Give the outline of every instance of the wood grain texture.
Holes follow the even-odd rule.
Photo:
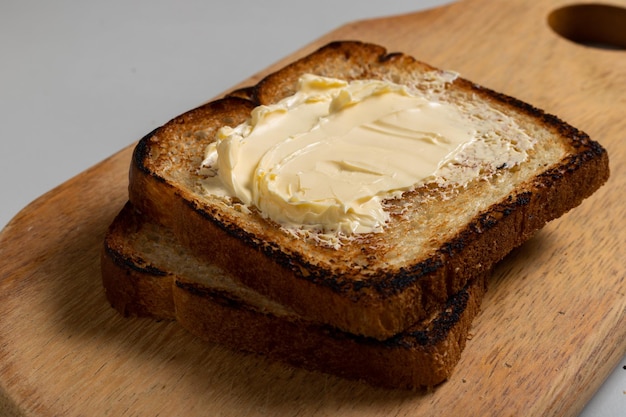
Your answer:
[[[403,51],[440,68],[453,69],[472,81],[519,98],[558,116],[584,131],[608,149],[612,172],[609,182],[582,205],[546,227],[528,243],[511,253],[497,268],[465,352],[451,380],[429,393],[378,390],[365,385],[272,363],[253,355],[243,355],[197,341],[174,323],[122,318],[108,306],[101,289],[98,256],[105,229],[126,199],[127,175],[131,148],[127,148],[43,196],[24,209],[1,232],[0,243],[0,416],[182,415],[401,415],[576,415],[626,351],[626,210],[621,198],[626,186],[626,56],[624,52],[589,48],[564,40],[549,29],[546,16],[567,1],[500,1],[470,0],[419,13],[346,24],[241,84],[252,84],[261,76],[331,40],[356,39],[382,44],[392,51]]]

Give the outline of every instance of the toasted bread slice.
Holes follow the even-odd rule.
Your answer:
[[[237,350],[262,354],[270,358],[308,369],[366,381],[375,386],[412,389],[437,385],[450,376],[465,346],[473,318],[477,314],[485,289],[485,276],[477,278],[431,313],[427,319],[413,325],[405,332],[383,341],[352,335],[330,327],[313,323],[294,312],[240,284],[222,269],[191,254],[168,230],[147,221],[127,204],[109,228],[102,253],[103,281],[107,297],[115,308],[125,315],[177,320],[181,326],[202,339],[221,344]]]
[[[610,174],[606,150],[582,132],[560,120],[529,105],[434,68],[403,54],[389,54],[380,46],[355,42],[337,42],[328,45],[267,77],[258,84],[185,113],[144,137],[136,146],[130,169],[129,199],[138,211],[172,231],[185,247],[230,273],[245,285],[308,318],[349,332],[383,340],[403,331],[490,269],[510,251],[524,242],[548,222],[577,206],[605,182]],[[502,116],[503,125],[488,133],[509,139],[511,123],[537,140],[526,161],[515,167],[501,166],[458,187],[423,186],[404,193],[402,197],[387,202],[391,218],[382,233],[366,233],[347,240],[337,248],[322,244],[312,236],[297,236],[265,218],[252,207],[204,193],[201,184],[204,177],[200,166],[206,146],[213,141],[217,128],[243,123],[257,105],[273,103],[293,93],[298,79],[304,72],[344,79],[382,79],[405,85],[455,105],[476,119]]]

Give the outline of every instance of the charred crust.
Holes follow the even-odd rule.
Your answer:
[[[548,124],[560,128],[566,124],[556,117],[556,116],[545,113],[544,111],[521,100],[472,82],[459,76],[454,82],[465,85],[476,93],[485,97],[491,98],[504,104],[511,107],[516,108],[522,112],[541,119]]]
[[[435,345],[446,339],[451,330],[460,320],[467,307],[470,295],[466,287],[451,297],[446,303],[445,307],[429,326],[421,330],[402,333],[385,341],[386,346],[397,347],[410,348],[417,345],[426,347]]]
[[[122,269],[127,268],[143,274],[146,274],[157,277],[163,277],[168,275],[168,273],[158,268],[151,265],[138,256],[126,256],[108,245],[105,245],[105,253],[116,265],[121,267]]]
[[[175,280],[175,286],[180,289],[185,291],[194,296],[204,299],[208,299],[220,305],[235,309],[244,309],[257,312],[259,311],[257,309],[242,301],[237,299],[236,297],[226,291],[212,288],[208,288],[197,284]]]
[[[389,53],[379,56],[378,61],[378,62],[383,63],[390,61],[394,60],[393,59],[405,57],[405,54],[398,52],[391,52],[393,53]]]
[[[241,95],[228,96],[208,103],[188,111],[171,120],[164,125],[153,130],[138,141],[133,151],[131,162],[139,171],[161,183],[167,183],[168,181],[160,175],[155,172],[151,167],[146,165],[146,161],[150,160],[151,154],[153,147],[158,146],[159,134],[167,134],[168,129],[176,129],[180,126],[192,125],[209,116],[213,116],[219,114],[223,115],[221,121],[223,126],[235,123],[229,115],[232,110],[250,109],[250,111],[257,105],[248,99],[243,97],[244,94],[250,94],[250,88],[241,89]]]
[[[150,142],[153,137],[161,128],[157,128],[152,131],[139,140],[133,151],[132,158],[133,164],[142,172],[146,174],[154,177],[162,181],[164,180],[155,174],[145,165],[144,161],[146,161],[150,154]]]
[[[598,142],[591,140],[589,136],[584,132],[565,122],[555,115],[546,112],[530,104],[510,96],[473,83],[460,77],[456,82],[465,84],[477,93],[494,99],[506,105],[516,108],[520,111],[534,118],[541,120],[542,124],[549,126],[557,132],[560,136],[568,138],[569,144],[580,152],[588,153],[590,155],[599,156],[607,152]]]
[[[558,181],[582,169],[590,161],[597,159],[607,158],[608,163],[607,151],[597,142],[590,140],[587,135],[582,133],[572,139],[572,145],[579,151],[564,160],[561,164],[538,175],[534,185],[538,188],[546,188],[551,186],[554,181]],[[602,184],[608,179],[609,171],[607,166],[607,170],[602,170],[603,177],[598,177],[590,178],[590,181],[585,184],[590,190],[595,189],[597,184]]]
[[[394,274],[389,274],[389,277],[377,283],[376,288],[380,293],[391,294],[401,291],[410,286],[415,282],[424,277],[434,273],[439,270],[444,266],[444,260],[439,256],[435,256],[424,261],[411,266],[410,268],[402,268]]]
[[[226,233],[228,235],[244,243],[249,246],[263,251],[267,255],[272,255],[280,253],[278,249],[274,250],[269,249],[272,245],[268,242],[264,241],[260,241],[252,234],[247,232],[241,228],[226,221],[221,221],[218,209],[212,210],[208,210],[201,206],[196,201],[189,201],[185,200],[185,202],[191,209]],[[264,251],[263,248],[267,248]]]
[[[373,62],[384,60],[387,54],[387,50],[381,46],[354,40],[347,40],[343,41],[333,41],[321,47],[312,53],[297,60],[287,65],[278,71],[268,75],[261,80],[254,86],[250,97],[252,101],[258,104],[263,104],[263,99],[259,92],[263,90],[265,85],[270,84],[274,77],[280,76],[284,79],[290,79],[292,85],[286,90],[293,90],[298,77],[304,72],[299,69],[305,67],[307,72],[316,73],[320,75],[325,75],[323,69],[316,65],[309,65],[315,59],[329,57],[333,58],[340,57],[344,62],[348,62],[354,57],[358,55],[367,55],[367,60],[373,60]],[[363,67],[362,70],[367,73],[367,68]]]
[[[478,239],[480,235],[500,224],[504,218],[509,216],[521,208],[530,204],[532,196],[532,192],[525,192],[514,196],[509,196],[506,201],[495,206],[479,216],[473,221],[453,239],[442,245],[437,254],[428,259],[413,266],[384,274],[377,280],[371,280],[369,286],[373,287],[377,292],[384,296],[398,293],[413,285],[420,280],[445,268],[450,262]],[[366,287],[366,285],[359,284],[352,286],[355,291]]]
[[[425,326],[420,325],[414,326],[420,330],[413,330],[409,329],[403,332],[382,341],[368,337],[344,332],[328,327],[326,331],[336,338],[345,338],[353,340],[360,344],[382,344],[387,348],[391,348],[410,349],[418,347],[427,348],[432,347],[445,340],[454,326],[460,321],[462,316],[467,309],[470,296],[468,288],[472,285],[477,284],[468,284],[467,286],[449,298],[442,309],[432,321]]]
[[[340,40],[331,42],[321,47],[314,53],[309,56],[321,53],[325,53],[325,51],[334,51],[331,53],[335,54],[337,50],[342,51],[345,59],[349,60],[354,54],[355,49],[361,53],[365,50],[381,57],[386,55],[387,53],[386,49],[381,46],[354,40]]]
[[[532,197],[532,192],[524,192],[514,196],[509,196],[505,202],[498,204],[488,211],[482,214],[469,224],[463,234],[471,233],[475,234],[479,234],[496,226],[503,218],[508,216],[521,207],[529,205]],[[454,253],[458,250],[462,250],[464,246],[461,242],[444,245],[443,251],[450,255]],[[454,240],[462,240],[462,238]]]

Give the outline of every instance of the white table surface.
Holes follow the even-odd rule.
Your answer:
[[[406,1],[364,1],[316,0],[315,4],[284,0],[247,1],[243,0],[140,0],[76,1],[66,0],[0,0],[0,187],[2,194],[0,209],[0,228],[32,200],[123,148],[175,115],[194,107],[339,26],[359,19],[397,14],[448,4],[452,0]],[[626,417],[626,356],[580,416],[587,417]],[[233,16],[238,28],[233,31]]]

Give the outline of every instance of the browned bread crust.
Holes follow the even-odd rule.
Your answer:
[[[388,54],[383,47],[355,42],[335,42],[269,76],[256,85],[183,114],[143,138],[136,147],[130,169],[129,199],[139,212],[169,229],[191,251],[228,271],[244,284],[314,321],[328,324],[351,333],[384,339],[403,331],[486,271],[543,226],[579,204],[605,182],[610,174],[606,150],[582,132],[555,117],[517,100],[458,78],[444,86],[446,94],[459,101],[484,103],[514,118],[521,127],[537,137],[540,143],[529,168],[499,173],[492,180],[472,182],[467,188],[446,201],[436,198],[436,191],[419,189],[390,204],[398,212],[382,234],[367,234],[345,244],[339,250],[294,237],[254,211],[246,212],[202,195],[195,184],[202,177],[197,168],[218,127],[242,123],[256,105],[274,102],[292,93],[297,79],[304,72],[347,79],[387,79],[421,88],[437,70],[404,54]]]
[[[128,204],[119,214],[108,230],[101,259],[104,285],[108,299],[114,307],[125,315],[177,320],[182,327],[204,340],[225,345],[236,350],[256,353],[303,368],[366,381],[375,386],[412,389],[435,386],[450,376],[464,349],[473,318],[478,312],[485,289],[485,275],[478,277],[440,306],[427,319],[415,324],[405,331],[384,341],[349,334],[333,328],[312,323],[294,312],[250,292],[239,293],[223,281],[234,282],[228,274],[216,268],[207,269],[207,262],[192,255],[165,229],[149,223]],[[199,271],[210,275],[208,282],[194,275]]]

